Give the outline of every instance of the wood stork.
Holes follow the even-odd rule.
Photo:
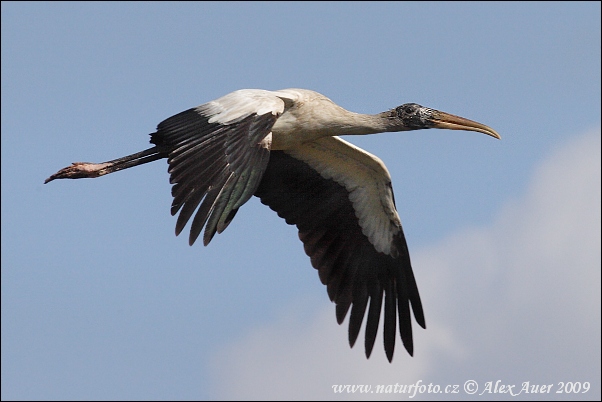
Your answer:
[[[254,194],[288,223],[297,226],[304,248],[336,308],[336,319],[340,325],[351,307],[348,336],[351,348],[356,341],[367,308],[365,331],[365,354],[369,357],[375,343],[384,295],[384,348],[388,361],[393,359],[398,317],[400,336],[407,353],[414,354],[410,307],[418,324],[426,329],[422,306],[399,216],[396,210],[389,171],[379,158],[341,139],[337,135],[357,135],[434,128],[475,131],[500,139],[496,131],[482,124],[413,103],[408,103],[375,115],[358,114],[345,110],[326,97],[312,90],[290,89],[275,91],[243,89],[170,117],[159,124],[150,141],[155,146],[141,152],[103,163],[74,163],[49,177],[45,184],[55,179],[97,177],[167,157],[173,200],[170,214],[178,216],[175,231],[178,236],[193,215],[189,238],[191,246],[204,228],[203,242],[206,246],[215,234],[224,231],[242,205]]]

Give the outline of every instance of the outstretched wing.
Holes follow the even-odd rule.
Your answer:
[[[395,207],[389,174],[381,160],[337,137],[326,137],[291,151],[272,151],[267,169],[255,194],[289,224],[296,225],[306,253],[310,256],[313,267],[318,270],[321,282],[326,285],[330,299],[336,303],[336,319],[341,325],[351,306],[349,325],[349,342],[352,347],[358,336],[366,310],[365,350],[367,358],[371,354],[377,333],[384,293],[384,347],[388,360],[392,361],[398,316],[401,339],[407,351],[413,354],[413,345],[410,306],[418,323],[424,328],[425,324],[421,302],[411,266],[407,245]]]
[[[228,225],[237,211],[255,192],[268,162],[271,143],[271,129],[279,115],[284,111],[284,101],[267,91],[261,90],[240,90],[192,109],[180,113],[165,120],[158,125],[157,132],[151,135],[151,142],[167,151],[173,200],[171,210],[172,215],[179,213],[176,225],[176,236],[180,233],[194,213],[198,209],[191,225],[189,243],[193,244],[205,225],[203,241],[206,246],[216,232],[221,233]]]

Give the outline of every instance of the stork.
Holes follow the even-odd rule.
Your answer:
[[[159,123],[156,132],[151,134],[152,148],[104,163],[75,162],[46,179],[45,184],[56,179],[94,178],[167,157],[173,200],[170,214],[178,216],[175,231],[178,236],[191,218],[189,245],[194,244],[204,227],[203,242],[207,246],[215,234],[225,230],[240,207],[254,195],[291,225],[296,225],[304,248],[336,308],[336,320],[341,325],[350,309],[348,335],[351,348],[356,343],[365,314],[365,355],[370,357],[376,339],[383,303],[384,307],[383,335],[386,358],[392,362],[398,323],[401,341],[409,354],[413,356],[412,311],[417,324],[426,329],[422,306],[399,216],[396,209],[389,171],[380,159],[342,139],[338,135],[358,135],[434,128],[473,131],[501,139],[496,131],[483,124],[413,103],[408,103],[375,115],[358,114],[346,110],[318,92],[301,89],[267,90],[243,89],[175,115]]]

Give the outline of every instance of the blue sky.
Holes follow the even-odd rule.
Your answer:
[[[600,399],[600,33],[600,3],[44,3],[2,2],[1,135],[2,213],[2,399],[311,399],[404,398],[408,395],[333,394],[334,384],[461,384],[473,378],[483,388],[487,382],[551,384],[570,381],[592,384],[588,393],[544,395],[556,399]],[[371,360],[366,360],[360,347],[348,348],[346,326],[337,326],[333,308],[293,228],[252,198],[224,233],[215,237],[209,247],[187,245],[187,236],[175,237],[167,170],[165,160],[94,180],[43,182],[49,175],[75,161],[101,162],[145,149],[156,124],[169,116],[241,88],[281,89],[293,87],[317,90],[353,112],[377,113],[410,101],[476,120],[495,128],[502,136],[501,142],[476,133],[436,130],[346,138],[382,158],[389,168],[426,315],[427,330],[416,329],[414,358],[398,347],[392,365],[385,360],[380,333]],[[418,394],[415,399],[454,399],[468,397],[464,394]],[[507,395],[476,395],[474,399],[514,399]]]

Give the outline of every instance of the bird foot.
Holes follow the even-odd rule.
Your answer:
[[[71,165],[60,170],[45,180],[45,184],[53,180],[58,179],[64,179],[93,178],[101,176],[105,173],[102,169],[103,169],[110,165],[110,163],[100,163],[76,162]]]

